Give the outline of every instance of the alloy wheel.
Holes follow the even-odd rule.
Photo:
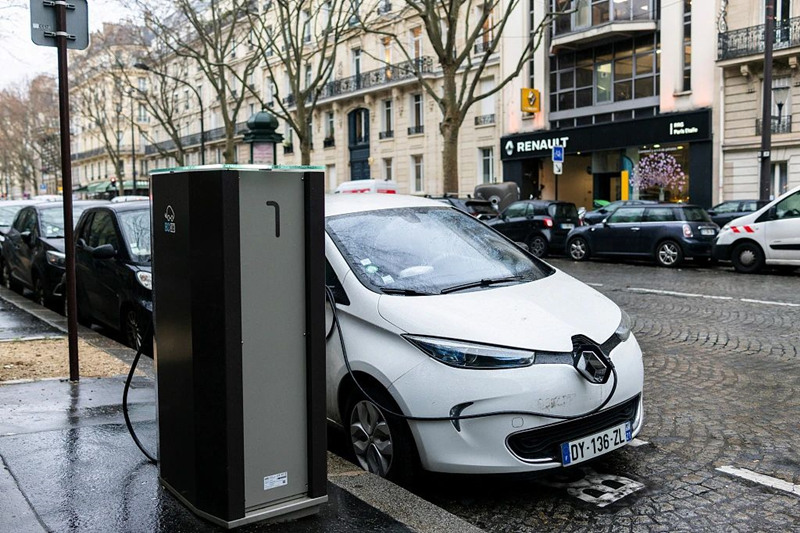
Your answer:
[[[547,245],[546,241],[543,237],[539,236],[535,236],[530,240],[529,244],[529,248],[532,254],[538,257],[543,257],[545,254],[547,249]]]
[[[388,423],[379,408],[368,400],[361,400],[354,405],[350,415],[350,431],[351,443],[357,459],[362,468],[382,477],[386,477],[391,467],[394,454],[392,436]]]
[[[678,247],[678,245],[672,242],[665,242],[659,246],[657,253],[659,263],[665,266],[675,266],[680,260],[681,251]]]
[[[587,242],[580,238],[576,238],[570,242],[569,249],[570,257],[574,260],[579,261],[583,260],[586,256],[587,252]]]
[[[143,342],[143,336],[141,328],[141,323],[135,310],[129,308],[125,315],[125,333],[127,344],[138,351],[141,347]]]

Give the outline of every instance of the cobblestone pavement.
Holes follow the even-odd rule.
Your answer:
[[[457,478],[434,475],[418,493],[488,532],[597,531],[800,531],[800,356],[800,271],[747,275],[736,274],[728,267],[665,269],[645,264],[579,263],[555,258],[551,264],[588,283],[616,302],[634,318],[634,331],[643,349],[645,365],[645,425],[638,439],[647,444],[623,448],[582,468],[584,479],[570,487],[557,484],[565,479]],[[582,483],[597,486],[604,478],[607,488],[637,482],[644,486],[604,508],[574,496],[600,493],[574,489]],[[771,487],[723,472],[717,469],[729,466],[776,478]],[[782,482],[785,490],[772,487]]]

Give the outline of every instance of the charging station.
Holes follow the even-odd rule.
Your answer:
[[[151,174],[155,345],[159,439],[160,482],[195,513],[227,529],[275,517],[290,518],[315,513],[327,499],[325,390],[324,245],[324,174],[315,167],[270,167],[217,165],[156,171]]]

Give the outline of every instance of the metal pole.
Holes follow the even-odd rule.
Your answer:
[[[136,195],[136,181],[137,173],[136,166],[135,143],[135,133],[134,116],[133,95],[132,90],[129,94],[131,114],[131,145],[132,167],[133,189],[132,194]]]
[[[74,382],[79,381],[79,360],[78,356],[77,315],[74,238],[73,233],[73,214],[71,160],[69,122],[69,93],[67,63],[67,41],[66,2],[62,0],[54,2],[57,13],[57,38],[59,89],[59,104],[62,172],[63,182],[63,200],[65,235],[66,286],[70,380]]]
[[[772,97],[772,66],[774,31],[775,0],[766,0],[765,11],[764,40],[764,64],[762,110],[762,133],[760,159],[760,176],[759,199],[764,200],[769,200],[771,175],[771,155]]]

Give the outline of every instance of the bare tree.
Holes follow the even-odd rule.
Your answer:
[[[419,18],[441,71],[441,77],[423,76],[425,63],[419,60],[418,51],[411,49],[408,44],[396,34],[392,26],[379,27],[361,26],[365,31],[391,38],[407,60],[408,68],[412,69],[423,89],[438,105],[442,118],[439,128],[443,138],[442,167],[445,191],[458,191],[460,181],[458,167],[459,133],[468,112],[474,104],[499,92],[519,74],[540,44],[544,34],[544,29],[552,18],[545,16],[541,24],[523,41],[518,44],[519,56],[515,63],[504,68],[502,77],[490,90],[482,91],[480,82],[492,65],[490,61],[500,44],[503,33],[512,17],[519,17],[520,0],[406,0],[397,20],[403,21],[415,16]]]

